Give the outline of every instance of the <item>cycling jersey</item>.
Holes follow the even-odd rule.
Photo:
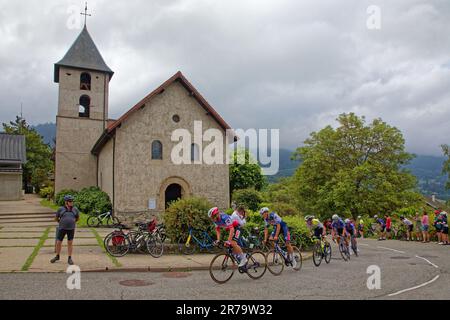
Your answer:
[[[344,221],[343,220],[339,218],[338,220],[332,222],[332,225],[331,225],[333,229],[337,230],[339,229],[343,229],[345,225]]]
[[[231,219],[233,222],[236,221],[239,227],[243,227],[245,225],[246,221],[247,220],[243,219],[237,211],[234,211],[232,215],[231,214]]]
[[[271,235],[273,237],[275,236],[277,225],[280,225],[280,233],[282,232],[284,236],[286,241],[290,241],[290,233],[287,225],[275,212],[271,212],[270,214],[269,212],[267,219],[264,220],[266,229],[269,225],[273,225],[275,227]]]
[[[312,219],[310,223],[307,223],[307,225],[310,229],[314,230],[316,229],[320,229],[324,227],[324,225],[317,219]]]
[[[220,228],[224,228],[227,230],[228,230],[237,226],[238,225],[237,222],[232,220],[230,216],[224,213],[219,213],[220,217],[219,221],[214,221],[214,223],[216,226],[216,230],[220,230]]]
[[[353,234],[354,234],[355,228],[354,224],[352,223],[347,223],[349,224],[345,224],[345,229],[348,233]]]

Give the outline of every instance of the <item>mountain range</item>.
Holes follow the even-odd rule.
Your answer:
[[[450,190],[446,190],[445,186],[447,178],[442,172],[443,163],[446,157],[417,155],[406,167],[408,169],[417,177],[419,190],[425,195],[430,195],[434,192],[438,198],[446,200],[450,198]],[[279,170],[277,174],[272,176],[267,176],[268,181],[272,183],[276,182],[279,178],[293,175],[300,162],[291,160],[291,156],[294,150],[284,149],[279,149]],[[56,127],[55,123],[47,123],[34,126],[34,127],[43,138],[44,142],[48,144],[52,147],[54,146],[54,140],[56,136]]]

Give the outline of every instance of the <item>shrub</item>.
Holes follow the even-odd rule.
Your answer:
[[[233,193],[232,198],[234,202],[238,205],[243,205],[247,208],[254,211],[258,210],[260,204],[263,200],[260,192],[254,189],[250,188],[248,189],[243,189],[235,190]]]
[[[74,204],[80,211],[89,214],[100,214],[111,210],[112,207],[110,199],[108,194],[97,187],[88,187],[84,188],[75,195]]]
[[[54,188],[50,186],[42,188],[39,192],[40,197],[48,199],[52,199],[54,195]]]
[[[278,203],[274,203],[269,209],[278,213],[284,216],[299,216],[299,211],[293,206],[289,204],[285,203],[277,202]]]
[[[187,239],[188,227],[191,226],[195,229],[205,230],[213,234],[213,224],[207,215],[208,210],[213,206],[206,198],[192,197],[183,199],[172,202],[163,215],[167,236],[175,242],[180,238]]]
[[[64,196],[69,195],[76,196],[78,192],[72,189],[64,189],[62,190],[56,194],[55,201],[55,203],[59,206],[64,206],[65,202],[64,201]]]

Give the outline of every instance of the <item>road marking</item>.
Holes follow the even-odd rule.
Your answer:
[[[396,252],[405,254],[403,253],[405,253],[404,251],[400,251],[395,249],[388,248],[386,247],[378,246],[376,247],[380,248],[393,251]]]
[[[358,245],[370,247],[369,246],[368,244],[363,244],[361,243]]]
[[[435,268],[439,268],[437,265],[431,262],[427,259],[419,256],[417,254],[415,257],[422,259],[429,263],[431,265],[435,267]]]
[[[393,296],[409,291],[414,290],[427,285],[430,284],[435,281],[439,278],[439,275],[436,275],[433,279],[429,281],[414,287],[402,290],[388,295],[389,296]]]

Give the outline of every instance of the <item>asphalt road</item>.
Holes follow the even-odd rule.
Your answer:
[[[297,272],[286,268],[281,276],[276,277],[267,272],[262,279],[254,281],[244,274],[236,273],[228,283],[220,286],[212,281],[207,271],[197,271],[189,273],[113,273],[109,272],[99,273],[81,273],[81,290],[69,290],[66,286],[67,274],[55,273],[18,273],[0,274],[0,299],[182,299],[225,299],[236,296],[246,299],[429,299],[450,299],[450,246],[442,246],[432,243],[428,244],[394,241],[360,240],[360,257],[352,256],[350,262],[345,262],[338,256],[337,248],[333,246],[333,257],[330,264],[323,263],[318,267],[314,266],[312,260],[305,260],[301,271]],[[367,273],[368,267],[373,265],[380,267],[380,289],[367,289],[367,278],[372,275]]]

